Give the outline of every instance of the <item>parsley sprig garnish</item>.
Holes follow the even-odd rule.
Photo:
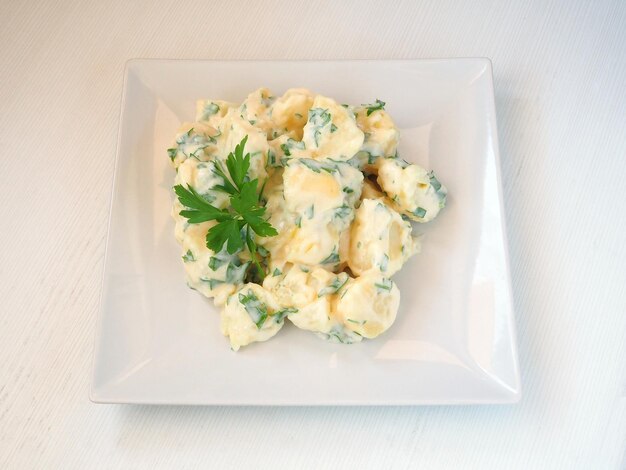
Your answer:
[[[180,215],[188,219],[189,223],[197,224],[208,221],[214,220],[218,223],[210,228],[206,236],[206,246],[216,253],[221,251],[226,244],[227,253],[234,254],[247,246],[259,275],[263,279],[265,274],[259,261],[257,245],[254,238],[255,234],[260,237],[277,236],[277,232],[269,222],[264,219],[266,208],[261,206],[262,189],[257,195],[258,179],[250,180],[248,176],[248,171],[250,167],[250,153],[243,154],[247,139],[247,135],[226,158],[226,169],[221,161],[216,159],[214,173],[223,179],[223,184],[213,186],[213,190],[224,192],[230,196],[230,207],[226,209],[219,209],[211,204],[191,186],[175,185],[174,190],[181,204],[187,208],[181,211]]]
[[[378,99],[377,98],[375,104],[370,104],[364,105],[367,111],[366,115],[369,116],[374,112],[380,110],[384,110],[384,107],[386,103]]]

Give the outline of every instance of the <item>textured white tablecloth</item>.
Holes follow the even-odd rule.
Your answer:
[[[29,1],[3,0],[0,9],[0,468],[351,468],[626,469],[626,345],[626,2],[612,2],[413,2],[268,1],[253,9],[235,1]],[[416,408],[190,408],[93,405],[88,399],[94,331],[102,268],[124,63],[130,57],[312,59],[453,57],[486,56],[493,60],[523,393],[520,405]]]

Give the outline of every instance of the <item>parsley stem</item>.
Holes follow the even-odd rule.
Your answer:
[[[250,251],[251,258],[257,269],[258,275],[262,283],[265,277],[265,273],[259,261],[256,243],[254,242],[253,235],[250,234],[250,227],[246,225],[246,235],[248,247]]]
[[[262,283],[265,277],[265,273],[259,261],[256,249],[256,246],[253,253],[252,252],[253,260],[257,268],[258,274]]]

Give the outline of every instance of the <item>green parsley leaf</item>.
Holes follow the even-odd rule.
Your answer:
[[[226,243],[227,251],[232,254],[242,249],[244,245],[240,232],[241,232],[240,221],[234,219],[230,219],[211,227],[207,233],[206,238],[206,244],[208,248],[216,252],[221,250]]]
[[[231,255],[247,247],[251,254],[252,260],[262,281],[266,275],[260,263],[257,253],[258,250],[254,236],[265,237],[278,235],[276,229],[264,218],[266,210],[261,204],[263,186],[257,195],[258,179],[250,180],[248,174],[251,155],[244,152],[248,137],[246,135],[228,156],[224,165],[221,161],[215,161],[214,173],[223,180],[222,184],[214,186],[212,190],[224,192],[230,196],[230,207],[226,209],[218,209],[192,187],[185,188],[178,184],[174,189],[181,204],[187,208],[179,213],[190,223],[198,223],[214,220],[218,223],[209,229],[206,236],[206,247],[219,254],[224,248]],[[212,266],[218,266],[217,258]]]

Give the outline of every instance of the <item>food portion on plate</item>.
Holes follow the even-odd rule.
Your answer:
[[[420,251],[419,237],[413,235],[411,222],[427,222],[435,218],[446,202],[446,189],[430,171],[400,158],[397,152],[399,132],[380,99],[373,104],[355,106],[343,104],[304,89],[290,89],[278,98],[267,89],[261,88],[251,93],[241,104],[217,100],[199,100],[195,122],[183,125],[168,153],[176,172],[172,213],[175,223],[175,237],[182,246],[182,257],[188,285],[213,301],[221,310],[221,329],[234,351],[253,342],[268,340],[279,332],[286,321],[334,342],[353,343],[379,336],[393,324],[400,304],[400,292],[391,278],[409,258]]]

